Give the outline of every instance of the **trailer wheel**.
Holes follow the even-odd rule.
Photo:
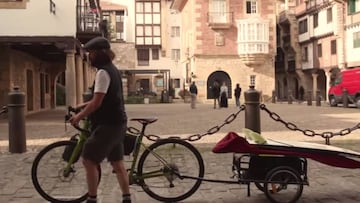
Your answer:
[[[276,203],[295,203],[299,199],[302,194],[303,189],[303,185],[301,177],[298,172],[293,169],[289,167],[284,166],[280,166],[275,168],[268,172],[266,177],[266,181],[264,185],[264,192],[266,196],[271,202]]]

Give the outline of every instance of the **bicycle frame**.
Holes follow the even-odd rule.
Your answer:
[[[129,180],[130,184],[137,183],[137,184],[142,180],[148,178],[163,176],[169,173],[170,175],[170,172],[166,172],[163,170],[158,170],[145,173],[144,173],[140,175],[136,173],[135,168],[137,165],[140,153],[141,146],[145,150],[147,150],[157,158],[160,162],[164,164],[164,166],[168,166],[168,163],[164,160],[157,154],[153,151],[148,148],[142,141],[143,137],[144,137],[145,133],[146,124],[144,124],[141,130],[140,134],[136,140],[135,145],[131,167],[129,170]]]
[[[78,137],[76,145],[73,151],[67,164],[64,169],[63,174],[66,178],[72,172],[72,168],[71,167],[74,162],[76,158],[82,150],[82,148],[85,142],[88,137],[89,136],[87,132],[84,131],[80,131],[80,132],[81,133],[74,135]],[[89,122],[86,118],[82,123],[83,127],[81,128],[85,129],[89,129],[90,127],[90,120]]]

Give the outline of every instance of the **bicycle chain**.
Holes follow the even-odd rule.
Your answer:
[[[177,136],[169,137],[167,138],[173,138],[180,139],[185,141],[189,141],[191,142],[199,140],[203,137],[207,135],[211,135],[216,133],[220,131],[221,128],[233,122],[241,112],[245,110],[245,105],[241,105],[239,110],[235,113],[230,114],[221,125],[217,125],[208,129],[205,133],[201,134],[196,134],[190,135],[186,138],[181,138]],[[146,138],[150,140],[155,142],[161,139],[167,139],[165,138],[161,138],[160,136],[154,135],[144,135]]]
[[[298,128],[294,123],[284,121],[279,115],[274,112],[270,111],[266,106],[265,104],[261,104],[260,107],[261,110],[263,110],[269,114],[270,118],[272,118],[274,121],[279,122],[283,124],[289,129],[293,131],[299,131],[303,133],[305,135],[310,137],[319,136],[320,136],[325,139],[327,144],[329,144],[329,140],[335,136],[344,136],[351,133],[353,131],[360,129],[360,123],[356,124],[355,126],[351,128],[347,128],[343,129],[338,132],[326,132],[318,133],[313,130],[305,129],[306,130]]]

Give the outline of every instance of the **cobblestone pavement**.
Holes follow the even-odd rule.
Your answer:
[[[56,140],[67,139],[73,130],[70,126],[64,131],[63,115],[65,111],[61,108],[56,110],[34,114],[27,117],[26,131],[27,141],[27,152],[20,154],[12,154],[8,152],[8,133],[6,120],[0,118],[0,169],[2,176],[0,180],[0,202],[15,203],[46,202],[37,194],[31,182],[30,173],[31,164],[37,152],[46,145]],[[196,109],[190,109],[190,104],[175,103],[173,104],[130,105],[126,106],[129,118],[138,117],[156,117],[160,120],[148,127],[148,133],[159,135],[163,137],[175,135],[186,137],[191,134],[204,133],[213,126],[221,125],[228,116],[239,111],[234,106],[224,109],[213,109],[211,104],[199,104]],[[360,169],[347,169],[331,167],[308,159],[308,173],[310,186],[305,186],[302,196],[299,201],[310,203],[360,202],[360,177]],[[337,132],[342,129],[352,127],[360,123],[360,110],[353,108],[331,108],[327,106],[316,107],[299,104],[265,104],[269,109],[277,113],[286,121],[295,123],[299,128],[310,129],[320,133],[326,131]],[[231,130],[240,133],[244,125],[244,112],[241,112],[236,120],[227,125],[214,135],[209,135],[194,143],[201,153],[205,163],[205,178],[231,180],[229,176],[232,176],[231,165],[232,154],[215,154],[210,151],[215,143]],[[201,203],[235,203],[248,202],[252,203],[268,202],[264,194],[259,191],[255,187],[251,187],[251,196],[247,198],[247,190],[246,185],[215,183],[203,182],[198,191],[192,196],[182,202]],[[287,129],[281,123],[271,120],[265,112],[261,111],[261,123],[262,133],[265,137],[274,139],[296,140],[325,143],[321,137],[307,137],[298,132],[294,132]],[[120,202],[121,195],[113,174],[107,163],[103,163],[103,177],[99,189],[100,203],[111,203]],[[356,130],[349,135],[337,137],[331,141],[332,145],[338,146],[359,151],[360,139],[360,130]],[[141,203],[150,202],[157,202],[144,193],[139,186],[131,186],[134,202]],[[130,126],[138,127],[136,123],[129,122]]]

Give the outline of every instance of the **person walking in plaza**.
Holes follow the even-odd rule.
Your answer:
[[[195,83],[196,82],[192,82],[192,84],[190,86],[189,90],[191,94],[191,108],[194,109],[196,108],[196,99],[198,92],[197,87]]]
[[[88,187],[88,196],[87,203],[97,203],[98,173],[98,165],[106,158],[111,164],[116,174],[119,185],[123,195],[123,203],[131,203],[128,174],[125,168],[123,159],[124,153],[124,148],[123,143],[127,128],[127,116],[125,111],[121,76],[118,70],[112,62],[115,56],[110,47],[109,41],[103,37],[95,37],[84,45],[84,49],[89,52],[89,58],[91,65],[97,68],[95,79],[92,91],[92,99],[80,106],[84,107],[81,112],[73,116],[70,120],[72,125],[77,126],[80,120],[88,116],[92,125],[91,134],[84,145],[82,153],[82,159],[86,172],[86,176]]]
[[[241,88],[238,82],[236,85],[236,88],[234,90],[234,95],[237,108],[238,107],[240,107],[240,100],[241,92]]]
[[[228,87],[227,87],[225,82],[223,82],[222,86],[220,88],[220,108],[222,107],[227,108],[228,106]]]
[[[215,81],[212,87],[212,91],[214,100],[214,109],[216,109],[219,104],[220,90],[220,86],[218,82],[216,81]]]

